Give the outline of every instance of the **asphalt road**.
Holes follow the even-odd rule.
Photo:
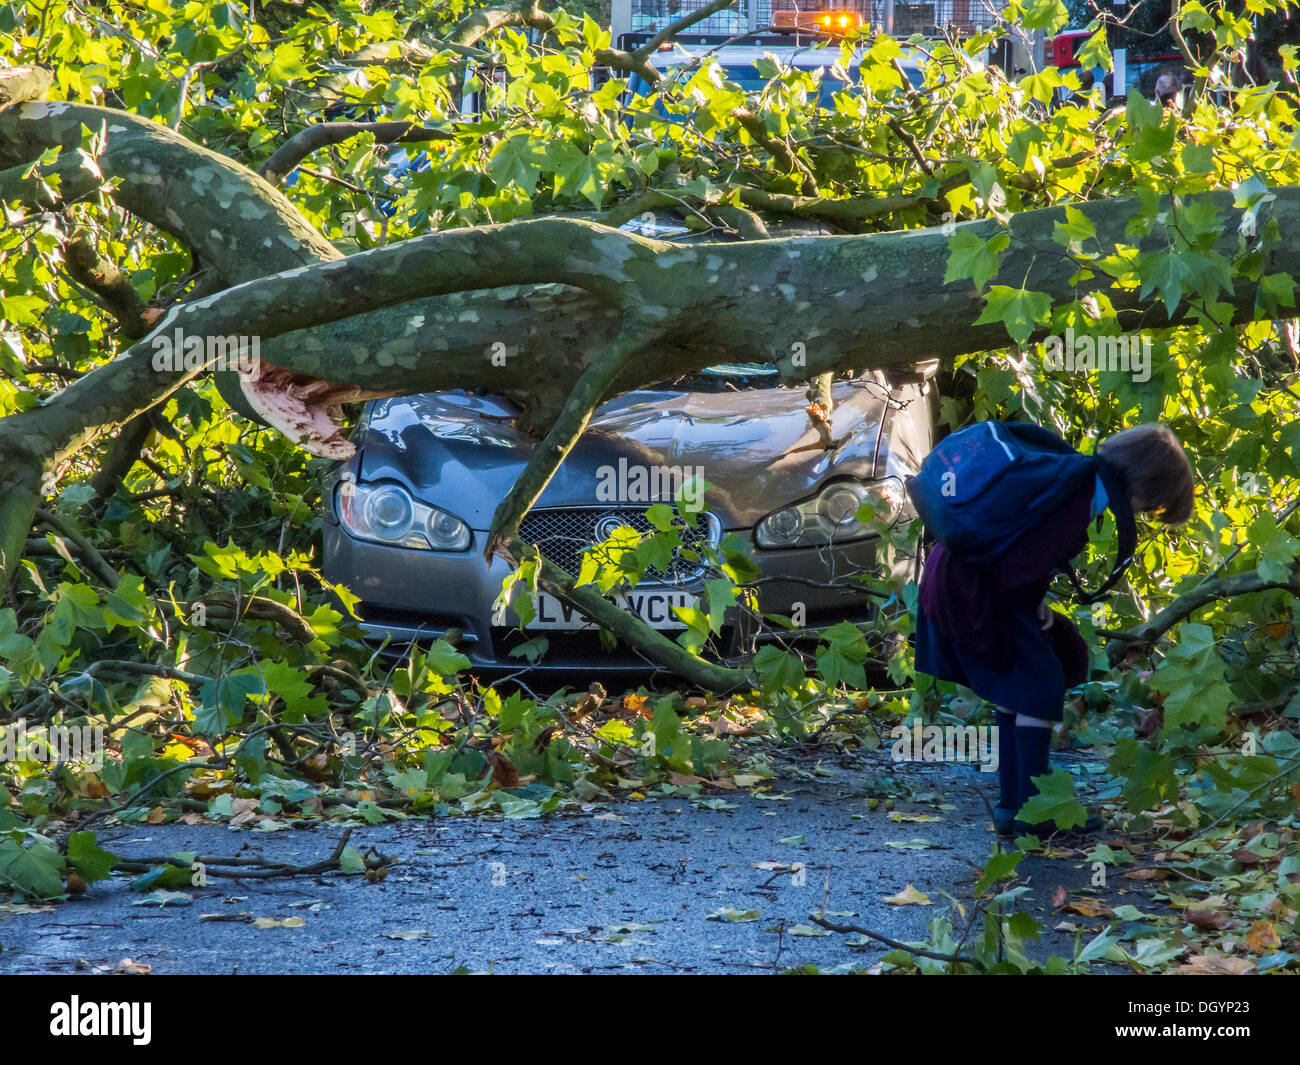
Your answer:
[[[530,821],[470,817],[358,827],[351,843],[398,859],[380,883],[339,873],[279,880],[217,879],[186,892],[188,905],[147,903],[124,876],[98,883],[74,901],[33,912],[0,906],[0,973],[110,971],[127,959],[161,973],[444,973],[456,970],[502,973],[770,973],[810,964],[822,971],[872,965],[888,948],[850,946],[852,936],[799,934],[830,888],[828,911],[852,914],[836,918],[903,940],[924,938],[926,922],[950,903],[944,893],[969,903],[974,873],[987,860],[994,840],[979,791],[991,796],[995,777],[956,765],[909,765],[894,774],[886,761],[870,758],[776,782],[769,799],[740,791],[706,793],[735,807],[711,810],[683,797],[628,802]],[[101,844],[125,857],[186,851],[223,855],[254,853],[303,865],[328,857],[343,829],[336,824],[266,833],[215,825],[119,826],[101,835]],[[1057,886],[1085,884],[1087,869],[1076,859],[1028,861],[1029,909],[1050,929],[1061,920],[1044,909]],[[911,884],[935,905],[893,905],[885,901]],[[1040,948],[1070,954],[1070,935],[1056,932]],[[897,793],[896,810],[868,809],[867,797]],[[757,912],[757,919],[734,921],[708,918],[722,909]],[[938,821],[896,820],[918,814]],[[259,928],[258,918],[282,923]]]

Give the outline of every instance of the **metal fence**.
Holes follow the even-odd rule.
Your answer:
[[[964,35],[994,25],[1000,5],[992,0],[926,0],[920,3],[896,0],[748,0],[746,2],[710,16],[685,31],[690,34],[735,35],[762,29],[773,24],[775,13],[845,10],[857,13],[864,22],[902,37],[917,33],[935,35],[946,29]],[[632,32],[655,31],[707,4],[708,0],[632,0]]]

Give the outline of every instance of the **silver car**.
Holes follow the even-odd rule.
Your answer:
[[[565,570],[578,574],[584,552],[620,526],[651,530],[645,511],[654,503],[678,503],[682,545],[664,570],[651,569],[620,601],[653,626],[670,631],[684,627],[674,608],[694,604],[707,575],[693,545],[726,543],[746,548],[762,576],[755,583],[760,611],[787,616],[799,627],[782,638],[811,637],[835,621],[869,619],[874,604],[854,575],[876,572],[879,534],[853,517],[867,500],[895,522],[912,520],[902,480],[916,470],[932,445],[934,363],[906,371],[873,371],[834,383],[831,434],[837,446],[827,451],[811,424],[804,389],[781,387],[770,367],[727,366],[617,398],[603,405],[519,529],[523,537]],[[455,629],[460,649],[480,671],[521,669],[520,644],[534,657],[544,634],[546,650],[534,669],[644,671],[649,664],[562,602],[543,594],[535,603],[536,617],[524,630],[501,596],[507,563],[482,557],[494,509],[527,463],[535,440],[513,427],[511,402],[489,395],[444,391],[368,402],[352,437],[357,452],[336,467],[324,492],[324,575],[360,596],[358,610],[367,639],[397,652]],[[726,661],[754,644],[741,616],[730,616],[707,653]],[[916,560],[904,557],[894,561],[895,576],[907,577]]]

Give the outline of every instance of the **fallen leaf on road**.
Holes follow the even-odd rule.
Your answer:
[[[151,905],[156,905],[163,907],[170,905],[186,906],[192,904],[193,898],[189,893],[161,890],[152,891],[142,899],[134,900],[132,904],[136,906]]]
[[[237,827],[255,819],[259,816],[257,810],[259,800],[252,798],[236,798],[231,801],[232,816],[230,822],[230,827]]]
[[[1141,880],[1166,879],[1173,875],[1171,871],[1163,868],[1152,867],[1134,870],[1123,875],[1124,879]]]
[[[725,716],[721,716],[708,722],[716,738],[730,737],[737,738],[746,738],[758,735],[752,727],[735,723]]]
[[[829,936],[831,933],[828,929],[804,924],[798,924],[788,930],[790,935],[794,936],[811,937]]]
[[[1114,915],[1113,910],[1098,900],[1086,898],[1067,901],[1064,906],[1065,911],[1088,917],[1109,917]]]
[[[1192,908],[1185,911],[1184,915],[1189,922],[1199,928],[1210,930],[1221,930],[1227,923],[1228,919],[1226,915],[1216,910],[1201,908]]]
[[[1252,925],[1245,937],[1246,945],[1252,952],[1261,954],[1279,948],[1281,944],[1280,937],[1273,923],[1268,921],[1259,921]]]
[[[1207,954],[1191,955],[1186,964],[1175,967],[1172,971],[1179,974],[1190,975],[1243,975],[1252,971],[1256,965],[1251,959]]]
[[[741,910],[731,906],[724,906],[709,913],[706,919],[711,920],[733,922],[742,922],[755,921],[761,918],[760,912],[755,909]]]
[[[928,906],[933,904],[926,894],[916,888],[909,882],[903,890],[892,896],[882,897],[882,901],[895,906],[912,905]]]
[[[265,917],[256,918],[253,922],[258,929],[282,928],[296,928],[304,926],[306,922],[303,918],[294,916],[281,920],[273,918]]]

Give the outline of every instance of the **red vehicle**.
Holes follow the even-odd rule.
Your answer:
[[[1091,70],[1095,78],[1100,79],[1109,91],[1109,97],[1126,97],[1131,88],[1136,88],[1146,97],[1151,98],[1155,92],[1155,84],[1160,75],[1167,72],[1177,74],[1181,80],[1183,72],[1182,57],[1174,53],[1150,54],[1134,54],[1128,48],[1115,47],[1112,41],[1113,70],[1108,72],[1098,67]],[[1068,29],[1048,40],[1045,49],[1046,61],[1059,69],[1081,68],[1078,53],[1092,34],[1088,29]]]

